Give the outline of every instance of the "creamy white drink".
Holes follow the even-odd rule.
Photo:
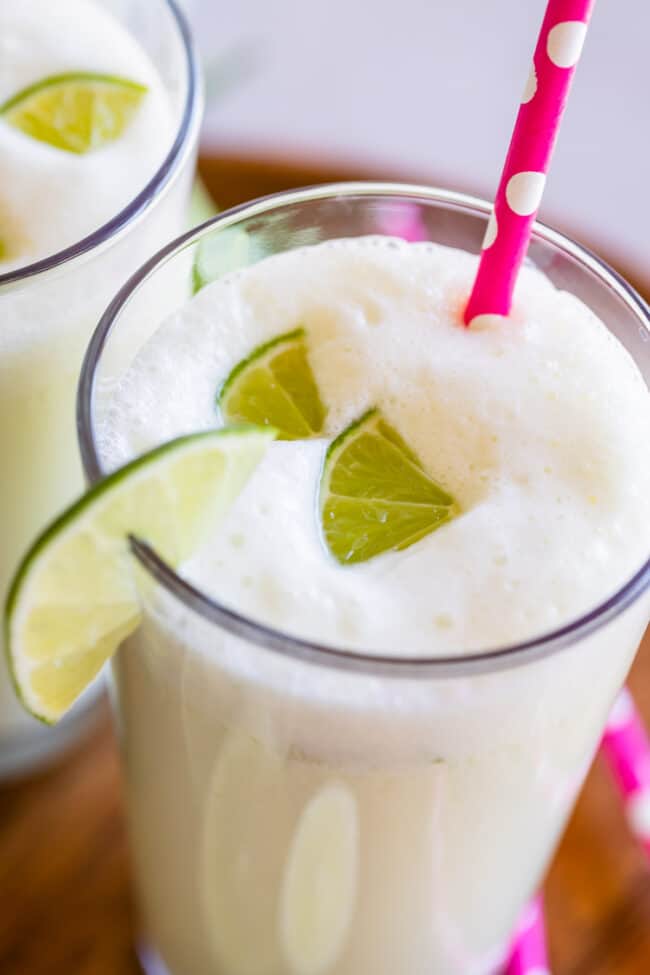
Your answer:
[[[180,573],[220,603],[263,625],[342,650],[405,657],[459,656],[531,639],[570,622],[614,593],[644,562],[650,545],[650,396],[634,361],[588,308],[529,267],[522,271],[512,317],[469,332],[459,322],[477,262],[471,255],[432,244],[405,244],[382,237],[321,244],[275,256],[205,287],[150,338],[114,392],[99,424],[101,455],[111,467],[174,435],[218,425],[215,397],[221,381],[259,344],[301,325],[327,416],[320,439],[274,443],[226,518]],[[293,660],[220,630],[149,586],[145,588],[146,621],[120,652],[116,671],[136,872],[147,930],[173,975],[487,975],[498,960],[523,901],[534,889],[589,763],[610,703],[622,682],[647,619],[647,600],[563,652],[518,668],[481,675],[414,679],[357,674]],[[325,450],[331,439],[370,406],[376,406],[460,507],[453,520],[406,549],[342,568],[323,544],[316,499]]]
[[[168,152],[174,134],[174,110],[160,75],[141,46],[98,0],[24,0],[0,5],[0,105],[22,90],[49,77],[72,72],[85,72],[125,78],[147,87],[133,119],[118,139],[100,149],[79,155],[65,151],[28,136],[7,124],[0,124],[0,195],[1,233],[4,251],[0,272],[23,265],[59,251],[91,233],[126,206],[154,174]]]
[[[12,274],[79,242],[117,218],[154,177],[172,147],[182,115],[187,80],[176,66],[171,90],[143,48],[102,3],[91,0],[24,0],[0,4],[0,105],[9,105],[16,95],[51,78],[77,76],[82,86],[88,76],[125,80],[143,93],[120,135],[86,151],[69,151],[27,133],[0,111],[0,276]],[[119,234],[107,230],[95,248],[50,272],[26,274],[0,286],[0,448],[3,472],[0,482],[0,594],[2,599],[20,556],[48,519],[82,489],[82,478],[75,439],[74,408],[75,388],[84,348],[104,306],[131,272],[165,240],[182,230],[192,153],[188,155],[187,177],[170,181],[164,201],[151,208],[143,201],[141,215]],[[9,687],[4,662],[0,664],[0,771],[13,766],[9,753],[38,730],[38,724],[21,712]],[[160,4],[158,29],[170,58],[178,41],[170,37],[172,22],[164,4]]]

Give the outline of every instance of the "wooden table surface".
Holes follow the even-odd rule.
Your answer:
[[[129,878],[129,862],[122,814],[119,769],[107,708],[102,706],[94,732],[53,769],[0,789],[0,974],[5,975],[133,975],[139,972],[132,947],[136,924]],[[553,975],[648,975],[650,971],[650,867],[628,833],[614,788],[603,762],[597,758],[545,885]],[[203,170],[216,196],[229,204],[251,195],[318,180],[319,172],[302,168],[243,166],[216,161]],[[650,724],[650,639],[647,635],[632,672],[631,685],[640,708]],[[321,179],[336,178],[340,173],[321,173]]]

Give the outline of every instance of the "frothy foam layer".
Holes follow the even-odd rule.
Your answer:
[[[325,434],[329,439],[370,406],[377,406],[420,456],[427,471],[456,497],[463,511],[458,518],[407,550],[344,569],[332,562],[321,541],[315,502],[325,441],[274,444],[222,527],[182,571],[205,591],[254,618],[299,635],[350,648],[423,655],[463,652],[528,638],[569,621],[610,594],[644,561],[650,542],[650,397],[632,359],[588,308],[529,267],[521,274],[512,318],[471,332],[460,326],[460,309],[471,284],[476,258],[433,244],[407,244],[382,237],[326,243],[279,255],[210,285],[160,328],[144,349],[123,381],[102,424],[103,453],[115,465],[170,436],[215,425],[216,388],[230,370],[258,344],[301,324],[306,329],[310,360],[328,412]]]
[[[173,141],[174,111],[159,75],[142,48],[102,6],[91,0],[22,0],[0,5],[0,105],[31,84],[65,72],[87,72],[121,76],[148,86],[148,90],[131,123],[117,140],[96,151],[79,156],[31,138],[0,120],[0,274],[49,255],[85,237],[118,213],[142,190],[162,162]]]

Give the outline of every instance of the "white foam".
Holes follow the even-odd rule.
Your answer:
[[[321,541],[314,503],[325,442],[276,443],[223,524],[183,572],[219,599],[256,618],[302,636],[348,647],[412,654],[458,653],[527,638],[569,621],[614,591],[644,561],[650,542],[650,398],[632,359],[588,308],[529,267],[521,275],[513,316],[473,333],[459,325],[459,313],[476,265],[473,256],[431,244],[406,244],[380,237],[330,243],[279,255],[206,288],[160,329],[137,358],[104,422],[104,446],[115,464],[172,435],[216,425],[215,392],[231,368],[260,342],[302,324],[307,329],[310,359],[328,412],[325,435],[332,437],[370,405],[377,405],[420,456],[427,470],[457,498],[464,512],[452,522],[402,553],[389,553],[356,567],[341,568],[330,559]]]

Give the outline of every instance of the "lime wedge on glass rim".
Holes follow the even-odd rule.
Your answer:
[[[195,294],[207,285],[229,273],[237,271],[257,262],[268,254],[268,244],[245,229],[237,226],[224,228],[216,228],[201,238],[195,246],[192,274],[192,293]]]
[[[264,426],[269,425],[276,429],[278,438],[283,440],[306,439],[320,434],[326,415],[307,355],[306,335],[304,328],[297,328],[259,346],[232,370],[217,392],[217,403],[225,422],[244,421]]]
[[[72,72],[48,77],[22,90],[0,106],[0,118],[26,135],[61,150],[76,154],[83,154],[98,149],[120,137],[133,117],[148,89],[145,85],[122,77],[81,72]]]
[[[218,213],[218,208],[205,184],[197,172],[194,179],[190,196],[187,227],[191,229],[213,217]]]
[[[5,641],[9,667],[17,692],[27,710],[46,723],[53,723],[68,709],[126,637],[139,625],[141,611],[128,537],[135,536],[151,545],[173,567],[189,556],[205,534],[226,512],[263,455],[275,431],[239,426],[180,437],[141,456],[99,482],[48,527],[30,548],[14,576],[5,605]]]
[[[424,471],[418,458],[401,437],[383,418],[378,409],[371,409],[349,426],[332,442],[325,456],[319,492],[319,507],[324,541],[333,557],[341,564],[360,563],[389,550],[403,550],[435,530],[456,515],[459,510],[453,498]]]

